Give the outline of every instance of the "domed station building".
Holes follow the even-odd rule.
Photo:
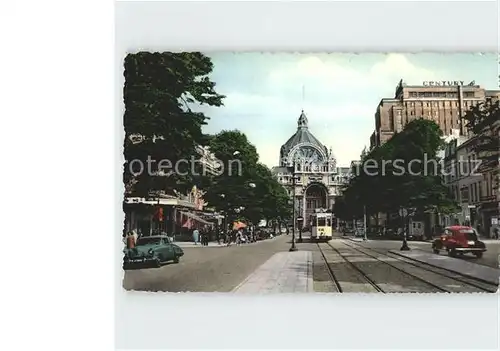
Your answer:
[[[271,170],[292,197],[294,185],[293,179],[295,173],[295,193],[294,204],[297,217],[305,218],[304,225],[307,225],[310,215],[319,210],[332,211],[336,197],[341,195],[341,191],[344,184],[348,183],[350,175],[350,167],[337,167],[335,158],[331,149],[322,144],[310,131],[308,127],[308,120],[303,110],[297,122],[297,131],[281,147],[279,165]]]

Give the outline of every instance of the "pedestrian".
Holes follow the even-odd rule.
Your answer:
[[[130,231],[128,234],[126,239],[127,249],[131,249],[135,247],[136,239],[135,241],[134,233]]]
[[[209,228],[205,228],[204,233],[204,246],[208,246],[210,233],[208,229]]]
[[[194,245],[197,245],[199,238],[199,234],[200,234],[197,228],[196,227],[193,231],[192,235],[194,243]]]
[[[499,229],[500,228],[496,227],[494,229],[494,235],[495,239],[497,239],[498,241],[499,237]]]

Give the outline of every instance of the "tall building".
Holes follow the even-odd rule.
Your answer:
[[[221,169],[221,163],[210,150],[208,146],[196,145],[195,149],[200,158],[198,160],[202,166],[203,175],[210,175],[208,176],[218,175]]]
[[[466,128],[461,121],[466,111],[476,104],[500,99],[500,91],[486,90],[473,82],[455,81],[425,81],[420,85],[407,85],[401,80],[397,86],[393,98],[383,98],[377,107],[375,114],[375,130],[370,139],[370,149],[383,144],[392,137],[394,133],[402,131],[405,125],[417,118],[423,118],[435,121],[439,125],[445,137],[451,134],[453,129],[458,129],[461,135],[467,134]]]
[[[317,209],[324,209],[331,210],[335,202],[335,197],[340,195],[343,186],[349,181],[350,167],[337,167],[335,158],[331,150],[321,143],[310,131],[308,127],[308,120],[303,110],[297,122],[297,131],[281,147],[279,165],[271,170],[277,176],[278,180],[287,190],[291,197],[294,192],[293,179],[295,175],[295,190],[294,207],[298,217],[304,217],[304,225],[307,225],[309,217]]]

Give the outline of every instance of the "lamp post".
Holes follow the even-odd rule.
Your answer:
[[[224,235],[226,234],[227,226],[227,210],[228,210],[227,206],[224,206],[222,211],[221,212],[223,213],[222,224],[221,222],[222,231]],[[225,198],[225,194],[221,193],[223,194],[219,194],[219,196],[223,199]]]
[[[297,219],[299,230],[299,237],[298,242],[301,243],[303,242],[302,235],[303,223],[303,219],[302,217],[298,217]]]
[[[364,206],[364,241],[367,241],[367,221],[366,210],[366,206]]]
[[[400,216],[401,216],[403,228],[403,241],[402,246],[400,249],[400,251],[409,251],[410,249],[407,242],[407,235],[406,218],[408,214],[408,212],[405,208],[401,208],[399,211]]]
[[[292,203],[292,244],[289,250],[291,252],[298,251],[298,250],[295,244],[295,226],[296,222],[295,203],[295,186],[296,182],[295,175],[296,177],[295,170],[295,161],[293,162],[292,179],[293,192]]]

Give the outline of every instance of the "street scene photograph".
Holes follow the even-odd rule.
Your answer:
[[[497,293],[500,273],[500,112],[500,89],[496,54],[408,54],[398,53],[378,54],[142,52],[127,53],[123,61],[124,138],[123,143],[123,230],[119,238],[124,290],[131,291],[166,292],[224,292],[232,294],[317,293]]]

